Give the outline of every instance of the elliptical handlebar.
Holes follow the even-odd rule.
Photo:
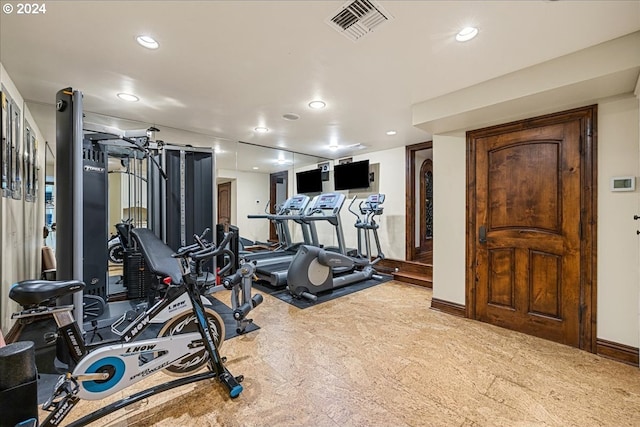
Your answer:
[[[353,205],[357,197],[358,196],[354,196],[351,201],[348,207],[349,212],[356,216],[357,220],[360,221],[360,218],[357,212],[356,212],[352,209],[352,205]],[[360,208],[361,213],[362,211],[362,210],[360,206],[362,205],[362,202],[360,202],[359,206]]]

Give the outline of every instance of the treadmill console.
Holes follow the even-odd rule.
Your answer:
[[[295,195],[288,199],[282,207],[282,210],[292,210],[301,211],[306,205],[308,203],[309,197],[305,195]]]
[[[380,193],[372,194],[368,196],[366,200],[363,204],[363,209],[368,211],[373,212],[377,215],[381,214],[383,210],[382,204],[383,204],[385,199],[385,195]]]
[[[318,196],[317,197],[314,204],[311,208],[314,210],[330,210],[336,213],[340,210],[344,202],[345,196],[339,193],[326,193]]]

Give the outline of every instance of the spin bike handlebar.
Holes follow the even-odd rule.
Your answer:
[[[211,230],[207,227],[200,236],[194,234],[194,238],[197,242],[183,247],[178,248],[176,252],[171,255],[174,258],[181,258],[186,257],[195,252],[205,248],[205,244],[207,243],[204,238]]]
[[[217,246],[204,240],[204,236],[211,230],[207,228],[200,236],[194,235],[196,242],[194,244],[179,248],[179,250],[170,256],[177,258],[190,258],[196,262],[202,262],[212,258],[223,254],[229,257],[229,262],[222,268],[218,272],[219,275],[224,275],[232,268],[235,262],[235,254],[226,247],[234,235],[234,232],[228,232],[224,239]]]

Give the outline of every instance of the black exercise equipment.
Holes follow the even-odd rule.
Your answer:
[[[300,297],[315,301],[318,293],[341,287],[373,278],[382,280],[381,276],[377,275],[374,265],[384,257],[381,250],[377,233],[378,226],[375,221],[375,217],[383,213],[382,205],[385,196],[381,194],[371,194],[364,202],[360,203],[360,215],[350,209],[357,217],[356,226],[358,230],[358,256],[354,257],[312,246],[302,245],[293,259],[287,273],[287,288],[294,297]],[[371,259],[370,238],[367,233],[374,233],[377,250],[376,258]],[[367,248],[361,248],[364,241]],[[366,234],[361,237],[360,232]]]
[[[317,234],[314,227],[310,227],[302,218],[310,200],[309,196],[297,194],[286,200],[277,210],[276,214],[247,215],[251,219],[268,219],[274,223],[278,234],[280,247],[272,251],[264,251],[253,253],[245,253],[243,257],[245,261],[254,263],[256,276],[259,280],[264,281],[274,287],[278,287],[283,285],[273,276],[273,272],[280,271],[287,268],[291,260],[295,255],[300,245],[305,244],[310,245],[317,244]],[[301,226],[303,237],[303,243],[293,243],[289,224],[290,220]]]
[[[37,368],[36,370],[34,343],[29,340],[12,343],[0,348],[0,387],[0,403],[1,425],[14,426],[28,420],[35,420],[37,426],[38,414],[37,389]]]

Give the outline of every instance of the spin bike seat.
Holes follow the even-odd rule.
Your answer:
[[[79,280],[61,280],[57,281],[37,280],[26,280],[15,283],[12,287],[9,293],[9,297],[23,306],[36,305],[48,300],[70,294],[84,289],[85,283]]]

